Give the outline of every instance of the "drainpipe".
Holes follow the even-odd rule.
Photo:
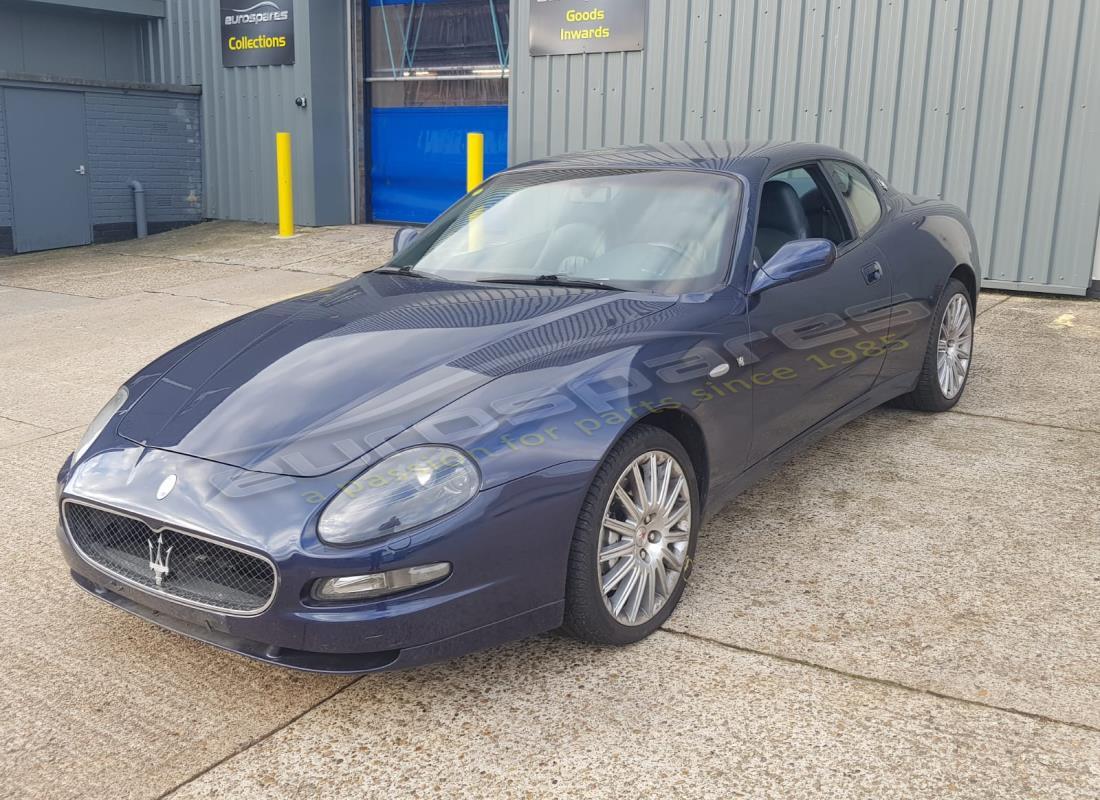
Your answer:
[[[134,201],[137,238],[146,238],[148,234],[145,201],[145,191],[143,185],[138,180],[131,180],[129,185],[133,191]]]

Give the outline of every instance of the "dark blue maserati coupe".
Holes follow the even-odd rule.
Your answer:
[[[494,176],[423,229],[400,229],[390,263],[346,282],[246,314],[180,345],[132,377],[98,415],[58,476],[59,538],[76,583],[97,597],[174,631],[271,663],[317,671],[358,672],[414,666],[557,627],[589,642],[624,645],[649,635],[674,612],[693,564],[699,527],[708,515],[820,436],[887,401],[924,411],[945,411],[958,401],[968,378],[980,271],[974,233],[963,212],[945,202],[902,195],[870,167],[840,150],[815,145],[720,143],[622,147],[531,162]]]

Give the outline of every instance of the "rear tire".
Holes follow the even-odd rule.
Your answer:
[[[691,569],[701,513],[697,480],[688,454],[677,439],[664,430],[642,424],[630,429],[609,452],[593,479],[578,518],[568,562],[563,630],[576,638],[596,644],[625,645],[648,636],[668,619],[681,597]]]
[[[968,290],[959,280],[952,278],[948,282],[934,312],[924,359],[916,387],[910,392],[895,399],[894,404],[903,408],[932,412],[944,412],[955,406],[964,392],[972,359],[974,310]]]

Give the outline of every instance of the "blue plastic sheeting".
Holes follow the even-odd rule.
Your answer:
[[[465,193],[466,159],[466,136],[468,132],[482,132],[485,136],[485,177],[500,171],[507,167],[507,106],[466,106],[462,107],[423,107],[377,108],[371,110],[371,143],[372,147],[371,190],[373,217],[376,221],[420,223],[429,222]]]

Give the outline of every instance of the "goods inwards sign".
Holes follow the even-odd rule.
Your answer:
[[[530,0],[530,52],[531,56],[596,52],[635,51],[643,49],[647,11],[647,0]]]

